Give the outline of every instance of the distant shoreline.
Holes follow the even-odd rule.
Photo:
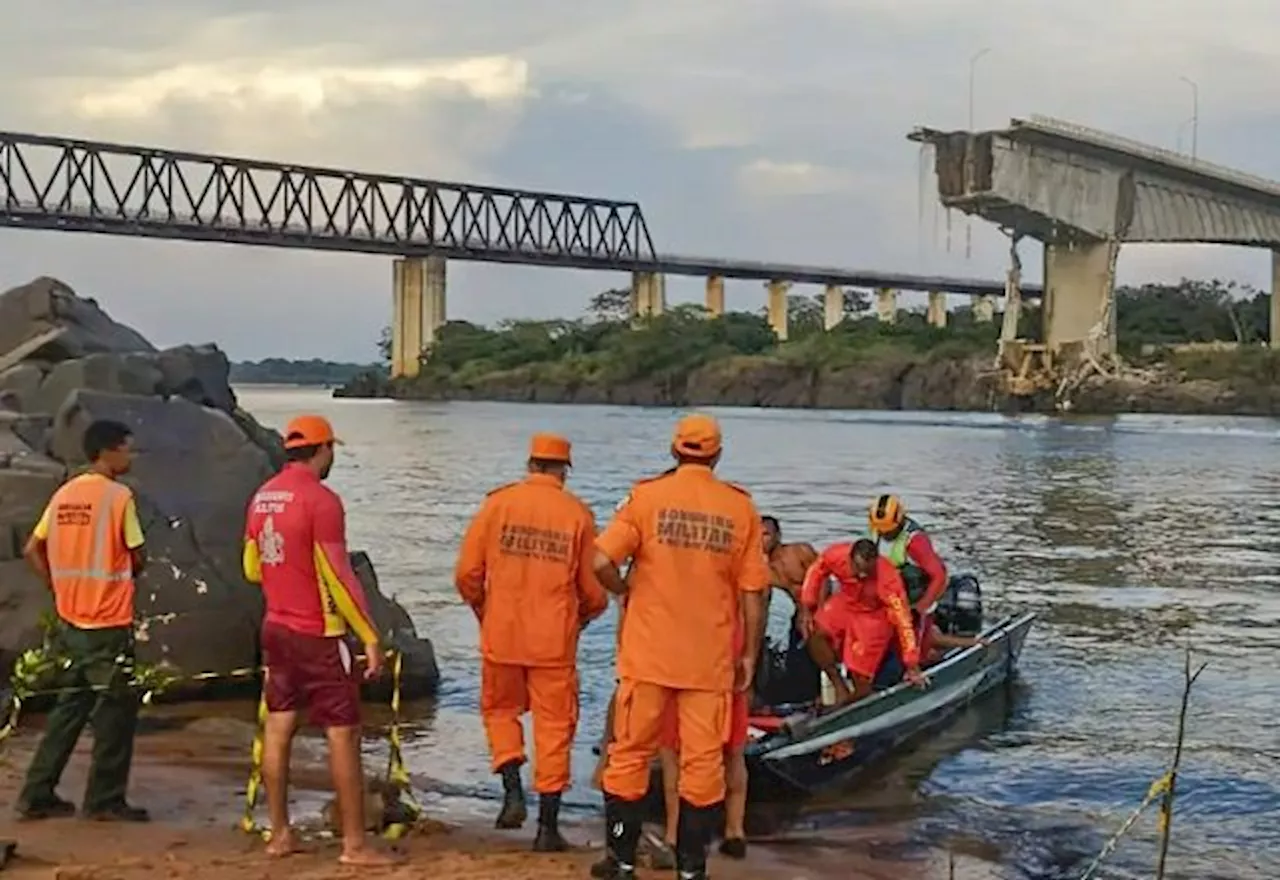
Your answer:
[[[332,391],[335,398],[414,400],[445,400],[666,407],[722,406],[775,409],[1026,413],[1091,416],[1138,414],[1280,417],[1280,386],[1264,367],[1271,354],[1264,352],[1252,358],[1234,353],[1214,355],[1209,361],[1156,371],[1133,371],[1114,376],[1093,376],[1074,389],[1063,408],[1048,390],[1030,398],[1005,395],[987,357],[972,356],[877,360],[840,368],[817,368],[793,364],[768,356],[718,359],[684,373],[670,373],[611,384],[582,381],[534,367],[469,376],[465,384],[453,376],[424,376],[411,380],[388,380],[380,376],[364,375]]]
[[[304,360],[287,360],[279,358],[270,358],[259,361],[248,361],[234,362],[229,365],[229,382],[233,385],[294,385],[308,387],[338,387],[365,372],[378,370],[377,365],[327,361],[318,359]]]

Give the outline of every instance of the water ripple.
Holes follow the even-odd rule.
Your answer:
[[[1280,487],[1274,465],[1280,423],[1273,420],[1150,416],[1062,420],[987,414],[829,413],[718,409],[728,437],[723,474],[750,487],[762,509],[781,517],[787,536],[822,544],[863,528],[868,496],[888,489],[902,494],[956,568],[979,572],[993,609],[1030,608],[1040,613],[1013,697],[995,709],[976,709],[953,731],[905,758],[891,781],[835,804],[811,807],[828,836],[845,823],[909,811],[917,838],[994,852],[1008,878],[1075,878],[1166,766],[1175,732],[1183,651],[1188,645],[1211,662],[1194,694],[1169,877],[1198,880],[1280,877],[1280,718],[1274,708],[1280,673]],[[351,542],[372,552],[384,587],[397,596],[435,643],[445,679],[437,704],[407,746],[413,772],[439,798],[477,812],[492,811],[495,792],[476,709],[478,685],[474,622],[455,597],[450,580],[458,539],[486,490],[521,473],[527,437],[538,429],[562,431],[576,444],[572,487],[603,521],[637,476],[665,469],[673,410],[468,403],[395,404],[378,401],[334,401],[306,391],[251,389],[241,395],[244,406],[276,427],[300,409],[325,411],[348,443],[331,481],[346,498]],[[583,720],[575,751],[573,806],[587,808],[598,799],[584,787],[612,682],[613,612],[583,638]],[[1154,818],[1142,820],[1109,864],[1109,878],[1150,876],[1156,844]]]

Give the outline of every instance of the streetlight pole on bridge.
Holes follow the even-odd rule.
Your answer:
[[[1194,161],[1198,155],[1198,133],[1199,111],[1198,84],[1194,81],[1186,76],[1180,76],[1180,79],[1190,87],[1192,94],[1191,141],[1191,156]]]
[[[975,124],[975,87],[977,62],[992,51],[990,47],[985,47],[972,55],[969,62],[968,103],[968,131],[972,134]],[[972,218],[968,217],[966,221],[965,237],[966,241],[966,259],[971,258],[972,230]]]

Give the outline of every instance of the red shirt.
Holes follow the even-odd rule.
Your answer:
[[[927,608],[940,599],[946,588],[948,581],[946,567],[936,552],[928,535],[921,530],[912,535],[906,546],[906,557],[924,572],[928,579],[925,595],[921,599],[919,607]]]
[[[884,614],[897,631],[905,665],[912,666],[918,664],[920,655],[901,574],[891,561],[882,556],[877,556],[874,572],[869,578],[859,578],[853,570],[851,554],[853,542],[842,542],[827,547],[808,569],[801,590],[801,603],[810,610],[816,609],[821,598],[822,587],[828,577],[834,577],[838,583],[838,591],[827,601],[838,604],[850,614]]]
[[[332,637],[344,635],[349,627],[365,645],[379,641],[362,586],[350,566],[345,537],[345,515],[340,498],[306,465],[291,463],[257,490],[250,503],[247,517],[243,572],[248,580],[262,584],[266,605],[265,621],[308,635]]]
[[[835,578],[839,588],[833,599],[839,597],[841,602],[849,605],[851,610],[871,612],[880,610],[888,605],[890,599],[905,595],[900,574],[890,561],[882,556],[877,557],[875,569],[872,576],[864,579],[857,576],[853,570],[851,554],[852,542],[841,542],[827,547],[809,567],[801,588],[801,603],[811,610],[819,606],[823,585],[829,576]]]

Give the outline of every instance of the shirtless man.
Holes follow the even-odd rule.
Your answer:
[[[807,543],[783,544],[781,528],[778,519],[772,516],[761,517],[765,553],[769,563],[772,588],[786,590],[800,610],[800,589],[809,566],[817,559],[818,553],[812,545]]]
[[[820,555],[809,543],[783,544],[779,521],[774,516],[763,516],[762,522],[765,550],[770,566],[772,588],[784,590],[790,595],[796,608],[795,621],[796,630],[806,641],[806,646],[815,663],[832,683],[838,697],[850,698],[851,694],[839,669],[839,658],[829,642],[822,638],[816,638],[812,612],[801,601],[801,588],[808,570]],[[828,590],[824,588],[823,600]]]

